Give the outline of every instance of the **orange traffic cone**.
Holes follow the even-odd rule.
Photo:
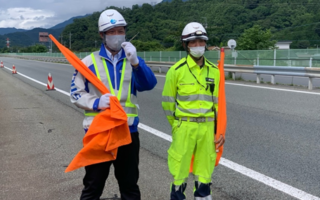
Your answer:
[[[54,90],[54,86],[51,74],[49,72],[48,77],[47,90]]]
[[[0,67],[0,68],[4,68],[4,65],[2,61],[1,60]]]
[[[12,74],[17,74],[17,71],[15,66],[13,64],[12,69]]]

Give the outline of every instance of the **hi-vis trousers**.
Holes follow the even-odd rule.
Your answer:
[[[194,154],[193,173],[195,175],[196,181],[203,183],[210,183],[212,174],[215,166],[216,154],[214,140],[214,122],[194,122],[184,121],[180,120],[175,120],[172,129],[172,142],[170,147],[168,151],[168,164],[169,170],[172,175],[174,179],[173,185],[180,185],[187,181],[188,176],[192,157]]]

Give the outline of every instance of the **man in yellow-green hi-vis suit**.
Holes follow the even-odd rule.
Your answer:
[[[170,200],[182,200],[186,199],[184,192],[187,186],[186,182],[189,175],[189,170],[192,157],[194,154],[193,173],[195,177],[194,196],[195,200],[211,200],[211,177],[215,167],[216,151],[223,144],[225,140],[222,136],[215,142],[215,121],[218,105],[218,99],[220,74],[217,66],[210,62],[203,56],[205,51],[206,43],[208,39],[206,31],[200,23],[192,22],[185,26],[181,37],[182,43],[187,53],[187,57],[183,58],[170,68],[167,74],[162,96],[162,105],[168,120],[172,127],[172,142],[168,152],[168,164],[169,170],[173,177],[173,181],[171,184],[171,189]]]

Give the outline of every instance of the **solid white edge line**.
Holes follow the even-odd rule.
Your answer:
[[[139,122],[138,127],[161,138],[170,142],[172,142],[172,138],[171,136],[167,134],[152,128],[144,124],[140,123]]]
[[[247,87],[257,88],[273,90],[283,91],[299,93],[309,94],[320,95],[320,93],[314,92],[302,91],[296,90],[284,89],[272,87],[259,86],[251,85],[241,84],[235,83],[225,82],[226,85],[231,85]],[[154,76],[161,77],[165,78],[167,76],[163,75],[159,75],[157,74]]]
[[[240,165],[229,160],[222,158],[221,159],[219,163],[233,170],[251,178],[271,187],[275,189],[283,192],[289,195],[298,199],[305,200],[319,200],[320,198],[307,193],[299,189],[293,187],[289,185],[274,179],[264,175],[260,173],[243,166]]]
[[[44,86],[47,86],[47,84],[39,81],[23,74],[19,72],[16,73],[21,76],[37,83]],[[69,93],[66,92],[62,90],[55,87],[55,90],[59,92],[68,96],[69,96]],[[4,68],[5,68],[10,71],[11,71],[13,70],[9,68],[4,66]]]
[[[226,167],[242,174],[260,182],[273,188],[280,191],[285,193],[291,196],[301,200],[320,200],[320,198],[307,193],[303,191],[286,184],[269,177],[243,166],[221,157],[219,164],[220,164]],[[140,123],[139,123],[138,127],[167,141],[172,142],[172,138],[171,136],[167,134],[150,127],[144,124]],[[17,73],[20,75],[30,80],[42,85],[46,86],[46,84],[20,73]],[[60,89],[55,88],[57,91],[70,97],[69,93],[66,92]],[[13,71],[9,68],[5,67],[7,69],[11,71]]]
[[[226,167],[242,174],[248,177],[258,181],[275,189],[285,193],[291,196],[301,200],[320,200],[320,198],[307,193],[303,191],[281,182],[255,171],[226,159],[222,157],[221,158],[219,164],[220,164]],[[170,142],[172,142],[172,138],[171,136],[167,134],[152,128],[144,124],[139,123],[138,127],[150,133]]]
[[[276,90],[281,91],[285,91],[299,93],[309,94],[320,95],[320,93],[314,92],[303,91],[295,90],[286,89],[278,88],[271,87],[257,86],[252,85],[240,84],[227,82],[224,84],[233,85],[247,87],[259,88],[263,89]]]

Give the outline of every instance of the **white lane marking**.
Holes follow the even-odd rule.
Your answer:
[[[47,86],[47,84],[39,81],[23,74],[19,72],[17,72],[17,74],[28,79],[37,83],[44,86]],[[55,90],[59,92],[69,96],[69,93],[66,92],[62,90],[55,87]],[[11,71],[13,70],[7,67],[5,67],[7,70]]]
[[[141,123],[140,124],[139,122],[138,127],[161,138],[170,142],[172,142],[172,138],[171,136],[167,134],[157,130]]]
[[[226,159],[222,157],[221,158],[219,164],[231,169],[242,174],[260,182],[273,188],[280,191],[285,193],[291,196],[301,200],[320,200],[320,198],[307,193],[303,191],[286,184],[267,176],[255,171]],[[167,134],[140,123],[138,127],[167,141],[172,142],[172,138],[171,136]]]
[[[39,62],[48,63],[62,65],[67,65],[71,66],[71,64],[69,63],[64,63],[52,62],[37,60],[32,60],[24,59],[23,58],[24,62],[30,61],[28,62]],[[58,57],[61,58],[63,57]],[[20,58],[15,58],[18,59]]]
[[[307,193],[303,191],[286,184],[269,177],[248,168],[240,165],[224,158],[221,158],[220,163],[222,165],[233,170],[251,178],[271,187],[275,189],[285,193],[291,196],[301,200],[320,200],[320,198]],[[139,123],[138,127],[167,141],[172,142],[172,137],[169,135],[146,125],[141,123]],[[17,73],[20,75],[30,80],[42,85],[46,86],[46,84],[20,73]],[[64,91],[60,89],[55,89],[59,92],[68,96],[70,96],[69,93]],[[5,68],[7,69],[11,71],[13,71],[12,70],[6,67]]]
[[[303,91],[295,90],[286,89],[271,87],[257,86],[253,85],[239,84],[235,83],[225,82],[225,84],[230,85],[241,86],[245,87],[249,87],[265,89],[274,90],[283,91],[299,93],[309,94],[320,95],[320,93],[314,92]],[[163,78],[167,77],[164,75],[160,75],[156,74],[155,76],[160,77],[165,77]]]
[[[295,90],[285,89],[279,88],[269,87],[259,86],[251,85],[241,84],[226,82],[226,84],[239,86],[248,87],[258,88],[265,89],[273,90],[284,91],[299,93],[310,94],[320,95],[320,93],[314,92],[303,91]]]
[[[307,193],[299,189],[293,187],[289,185],[274,179],[264,175],[260,173],[243,166],[240,165],[229,160],[222,158],[221,159],[219,163],[231,169],[251,178],[271,187],[275,189],[283,192],[289,195],[298,199],[305,200],[319,200],[320,198]]]
[[[167,77],[165,75],[161,75],[155,74],[155,76],[161,77],[165,77],[163,78]]]

